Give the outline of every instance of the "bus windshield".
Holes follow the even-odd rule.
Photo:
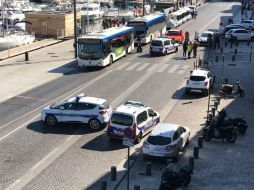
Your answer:
[[[93,60],[100,59],[102,56],[102,48],[101,41],[96,39],[80,39],[78,43],[78,52],[79,58],[84,59],[89,59]]]

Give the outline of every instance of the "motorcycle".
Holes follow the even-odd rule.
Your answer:
[[[233,90],[235,86],[235,85],[231,84],[228,83],[228,79],[224,79],[226,80],[221,84],[221,90],[219,92],[221,96],[234,95],[238,95],[239,93],[240,97],[244,97],[245,96],[245,92],[244,89],[241,84],[240,81],[238,81],[234,84],[236,84],[237,88],[236,92],[235,90],[234,92]]]
[[[226,119],[226,118],[228,115],[224,109],[223,109],[219,112],[218,117],[221,122],[221,125],[224,126],[233,126],[237,127],[237,128],[239,132],[239,133],[244,134],[245,134],[245,131],[246,133],[248,127],[247,123],[244,119],[244,118],[241,117],[233,118]]]
[[[161,183],[159,187],[159,190],[173,190],[180,187],[187,186],[191,181],[191,176],[193,173],[192,169],[190,167],[186,166],[182,167],[178,172],[174,164],[170,164],[162,173],[161,179]]]
[[[218,126],[218,124],[212,124],[210,125],[205,127],[205,129],[203,131],[203,136],[206,141],[209,141],[214,138],[219,139],[225,139],[230,143],[234,143],[236,141],[238,134],[238,129],[235,127],[230,126],[228,127],[220,127],[216,129],[215,126]]]

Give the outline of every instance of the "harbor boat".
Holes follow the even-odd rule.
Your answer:
[[[82,19],[87,20],[97,20],[102,18],[104,13],[101,9],[100,11],[100,4],[96,3],[83,3],[81,9],[81,11],[80,11]]]

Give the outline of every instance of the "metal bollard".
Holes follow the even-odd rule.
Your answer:
[[[238,46],[238,40],[236,40],[236,46]]]
[[[198,147],[201,148],[203,147],[203,136],[199,136],[198,139]]]
[[[146,175],[147,176],[151,176],[151,162],[147,162],[146,165],[146,173],[145,171]]]
[[[194,157],[190,156],[189,159],[189,168],[191,168],[191,170],[194,170]]]
[[[223,53],[223,47],[220,48],[220,53]]]
[[[199,155],[199,147],[194,147],[193,152],[193,154],[194,158],[198,159]]]
[[[116,181],[117,177],[117,170],[116,166],[112,166],[111,169],[111,181]]]
[[[213,114],[209,113],[208,116],[208,120],[211,121],[212,121],[213,117]]]
[[[252,52],[250,52],[249,61],[251,61],[252,57]]]
[[[248,41],[247,44],[247,46],[250,46],[250,41]]]
[[[227,42],[225,42],[225,47],[227,47]]]
[[[212,107],[211,111],[214,119],[215,116],[215,107]]]
[[[216,56],[215,62],[218,62],[218,56]]]
[[[237,49],[235,49],[234,52],[235,56],[237,53]]]
[[[214,103],[215,110],[217,110],[218,106],[218,102],[216,100]]]
[[[232,61],[235,61],[235,55],[232,56]]]
[[[25,61],[28,61],[29,59],[29,55],[27,51],[25,53]]]
[[[232,49],[233,45],[233,41],[231,41],[231,46],[230,46]]]
[[[101,182],[101,186],[100,190],[107,190],[107,181],[103,181]]]
[[[134,185],[134,190],[140,190],[140,185]]]

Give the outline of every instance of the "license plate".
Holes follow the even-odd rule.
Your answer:
[[[200,82],[195,82],[194,85],[200,85]]]

